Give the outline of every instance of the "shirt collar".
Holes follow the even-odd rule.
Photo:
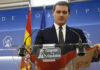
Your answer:
[[[55,22],[54,25],[56,30],[60,29],[59,28],[59,24],[58,26]],[[62,29],[66,29],[66,25],[65,23],[62,27]]]

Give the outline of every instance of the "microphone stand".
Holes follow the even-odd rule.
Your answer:
[[[86,47],[84,47],[84,43],[83,45],[82,40],[79,34],[79,33],[74,30],[70,28],[69,30],[75,33],[79,38],[79,42],[77,43],[79,43],[77,47],[76,46],[76,51],[79,56],[84,56],[86,52]]]
[[[27,39],[37,30],[35,30],[25,39],[24,46],[23,44],[21,48],[19,48],[19,53],[18,51],[19,56],[23,57],[27,54],[25,53],[29,51],[25,48]]]

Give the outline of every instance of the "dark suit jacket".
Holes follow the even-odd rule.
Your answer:
[[[50,43],[55,43],[58,44],[58,39],[57,39],[56,31],[54,26],[45,29],[47,29],[41,30],[38,33],[35,41],[35,44],[50,44]],[[65,39],[65,43],[78,43],[79,42],[79,36],[75,32],[77,32],[80,36],[82,40],[82,42],[86,43],[87,41],[86,41],[86,37],[84,36],[84,34],[82,30],[79,29],[75,29],[75,28],[68,27],[68,26],[66,27],[66,39]],[[75,32],[72,31],[71,30],[74,30]],[[70,30],[70,29],[72,29]]]
[[[35,44],[54,44],[55,43],[58,44],[58,39],[57,39],[56,31],[54,25],[52,27],[46,28],[47,29],[41,30],[38,33],[35,41]],[[78,43],[79,42],[79,35],[83,43],[86,43],[87,41],[86,41],[86,37],[84,36],[84,34],[82,30],[79,29],[71,28],[71,27],[66,26],[66,39],[65,39],[65,44],[69,44],[69,43]],[[70,52],[69,51],[75,50],[75,47],[74,46],[73,47],[69,47],[69,46],[67,47],[66,46],[64,47],[64,53]],[[74,33],[73,31],[75,31]],[[72,31],[72,30],[74,30]],[[76,32],[76,33],[75,32]]]

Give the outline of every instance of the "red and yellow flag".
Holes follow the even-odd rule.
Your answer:
[[[26,27],[25,34],[24,41],[26,44],[25,48],[26,48],[28,52],[26,52],[26,56],[24,57],[22,57],[21,63],[20,70],[32,70],[32,64],[30,59],[31,49],[31,8],[30,9],[29,7],[28,16]]]

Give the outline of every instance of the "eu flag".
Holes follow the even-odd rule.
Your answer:
[[[43,8],[41,21],[40,29],[44,29],[46,26],[46,20],[45,16],[46,14],[46,10],[44,6]]]

